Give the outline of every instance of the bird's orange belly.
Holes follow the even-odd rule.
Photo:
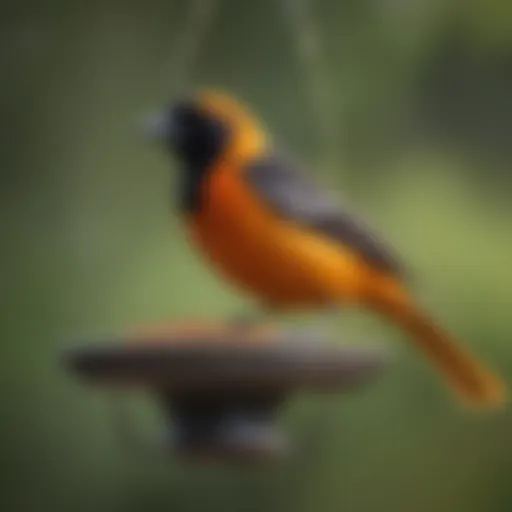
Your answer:
[[[331,303],[345,296],[356,295],[360,283],[356,268],[356,260],[350,252],[321,238],[288,224],[269,211],[238,181],[226,173],[217,173],[214,181],[208,188],[208,195],[200,212],[190,219],[189,226],[194,241],[225,276],[239,287],[255,296],[261,301],[273,306],[299,307]]]

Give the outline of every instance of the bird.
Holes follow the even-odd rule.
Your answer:
[[[466,347],[446,330],[418,303],[411,290],[409,270],[395,251],[341,196],[322,186],[276,143],[265,125],[245,102],[226,91],[208,88],[198,90],[171,102],[150,118],[145,128],[150,138],[157,141],[179,166],[179,177],[175,202],[191,243],[223,278],[239,290],[256,299],[266,310],[282,312],[299,311],[318,312],[356,307],[372,312],[403,331],[430,361],[460,402],[477,409],[497,409],[509,400],[506,383]]]

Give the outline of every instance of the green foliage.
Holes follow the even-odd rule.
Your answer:
[[[183,510],[326,511],[505,512],[512,506],[508,474],[512,458],[510,412],[479,417],[458,409],[430,369],[400,334],[362,313],[341,315],[337,327],[341,340],[381,343],[395,353],[396,363],[381,382],[358,395],[320,399],[303,397],[292,403],[283,420],[301,448],[313,429],[319,429],[316,448],[262,473],[183,467],[174,462],[138,461],[119,449],[110,428],[108,403],[100,392],[78,386],[59,366],[56,357],[64,341],[100,333],[114,333],[138,324],[190,316],[225,316],[251,305],[218,280],[189,248],[177,218],[170,215],[174,175],[165,157],[139,140],[138,116],[165,101],[173,79],[170,57],[176,29],[182,24],[187,2],[131,4],[108,2],[48,2],[43,9],[34,2],[10,5],[1,23],[3,137],[2,166],[3,338],[0,403],[2,413],[0,509],[26,512]],[[409,260],[416,274],[417,294],[434,315],[512,381],[510,310],[512,306],[512,245],[508,201],[510,182],[480,166],[475,172],[450,145],[436,145],[417,128],[424,123],[416,108],[432,64],[459,20],[465,20],[466,49],[481,48],[484,62],[510,51],[510,5],[476,2],[463,6],[442,2],[322,2],[315,4],[315,15],[322,24],[331,68],[342,100],[346,155],[343,167],[325,172],[334,185],[344,189]],[[277,135],[310,162],[320,158],[305,105],[308,97],[278,2],[241,2],[222,1],[192,81],[224,85],[251,101]],[[134,404],[149,431],[156,426],[144,403]],[[461,118],[470,129],[476,121],[462,111]],[[492,96],[484,80],[482,90]]]

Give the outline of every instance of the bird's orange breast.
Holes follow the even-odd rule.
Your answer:
[[[219,166],[204,184],[203,195],[200,211],[188,219],[188,226],[194,241],[226,277],[267,304],[275,306],[308,306],[337,301],[344,295],[350,298],[357,296],[361,283],[356,257],[346,248],[284,221],[259,201],[237,173],[225,166]]]

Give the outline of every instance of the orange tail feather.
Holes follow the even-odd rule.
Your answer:
[[[452,389],[462,401],[474,407],[495,408],[505,403],[508,399],[507,386],[496,374],[487,368],[474,356],[464,349],[463,344],[454,338],[417,307],[412,299],[406,296],[402,288],[398,288],[395,283],[388,283],[386,293],[376,294],[381,299],[375,301],[375,308],[413,338],[419,348],[436,366]]]

